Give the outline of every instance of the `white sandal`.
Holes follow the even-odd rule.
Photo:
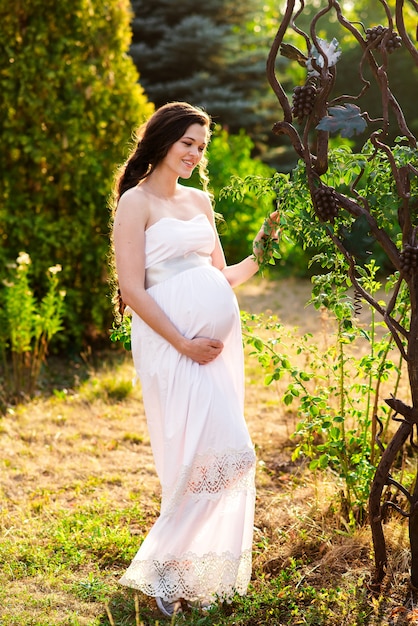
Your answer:
[[[177,614],[182,613],[182,609],[181,602],[179,599],[172,601],[171,602],[159,597],[156,597],[156,603],[158,608],[163,615],[167,617],[171,617]]]

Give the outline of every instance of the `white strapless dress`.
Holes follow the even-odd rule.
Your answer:
[[[221,355],[208,365],[200,365],[178,352],[134,313],[132,321],[132,350],[135,367],[142,386],[144,404],[156,468],[162,487],[161,513],[120,582],[125,585],[165,599],[207,600],[216,597],[229,601],[235,592],[244,595],[250,579],[255,495],[254,479],[255,455],[243,415],[243,355],[239,309],[232,289],[222,273],[211,265],[210,256],[214,246],[214,232],[205,215],[199,215],[188,221],[165,217],[146,230],[146,260],[147,276],[158,275],[156,285],[152,280],[148,292],[185,337],[202,336],[219,339],[225,344]]]

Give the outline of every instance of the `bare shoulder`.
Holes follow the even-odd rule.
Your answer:
[[[147,222],[150,210],[148,196],[138,187],[134,187],[129,189],[120,197],[115,214],[115,220],[127,221],[134,221],[145,224]]]
[[[188,202],[198,209],[199,211],[204,213],[209,216],[213,213],[212,201],[210,195],[206,192],[200,189],[193,187],[184,187],[184,192],[187,197]]]
[[[123,210],[128,209],[132,207],[146,207],[149,201],[147,194],[138,186],[129,189],[123,193],[119,200],[117,210],[121,209]]]
[[[189,187],[183,186],[183,190],[187,193],[190,194],[190,197],[195,199],[195,201],[198,201],[204,203],[210,203],[210,198],[209,194],[201,189],[194,187]]]

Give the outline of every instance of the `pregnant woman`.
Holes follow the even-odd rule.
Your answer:
[[[161,513],[120,582],[154,597],[161,612],[169,617],[187,604],[205,609],[219,599],[230,601],[234,593],[245,594],[250,580],[255,489],[254,484],[255,455],[243,414],[243,359],[239,311],[233,288],[253,276],[258,268],[256,256],[262,247],[265,226],[261,228],[254,242],[254,254],[234,266],[227,266],[216,229],[210,197],[207,192],[179,184],[178,178],[188,179],[197,165],[203,182],[207,184],[205,151],[210,135],[210,118],[205,112],[186,103],[174,102],[159,108],[139,131],[137,145],[121,170],[117,181],[113,236],[116,266],[122,301],[132,310],[132,350],[135,367],[141,382],[145,409],[155,464],[162,488]],[[268,229],[275,235],[274,212],[267,221]]]

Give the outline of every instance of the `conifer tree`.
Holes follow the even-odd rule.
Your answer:
[[[244,127],[255,140],[261,132],[269,131],[273,110],[267,103],[271,101],[276,109],[265,75],[265,65],[269,41],[256,21],[263,9],[259,0],[208,0],[203,3],[185,0],[180,3],[175,0],[132,0],[134,18],[132,23],[133,41],[130,51],[141,77],[141,82],[149,98],[158,106],[170,100],[186,100],[203,107],[213,116],[214,120],[233,133]]]

